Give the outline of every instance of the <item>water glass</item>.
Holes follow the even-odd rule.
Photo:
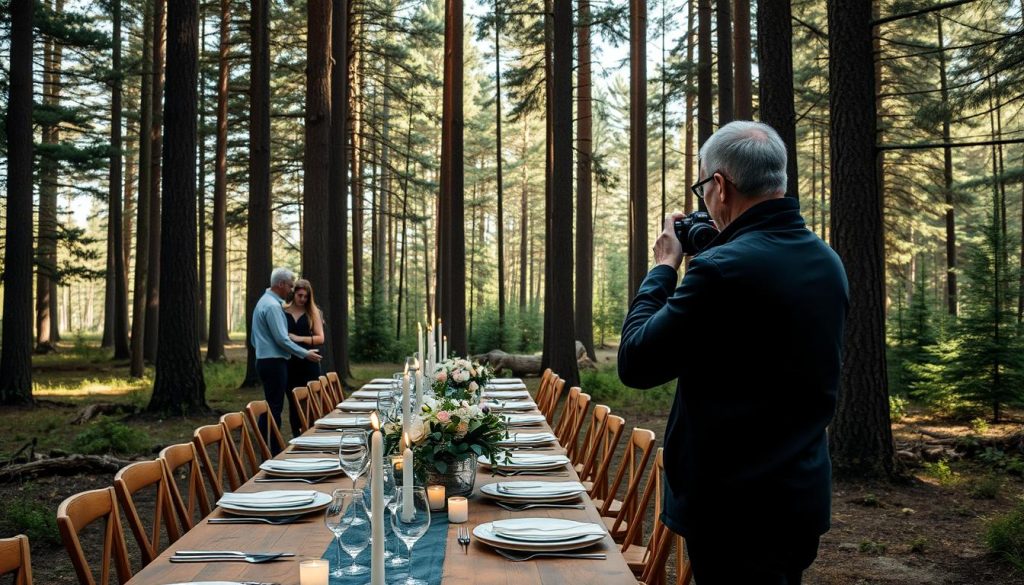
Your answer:
[[[369,572],[368,567],[356,564],[355,560],[367,545],[368,540],[363,531],[353,529],[358,523],[354,520],[361,520],[365,524],[366,509],[362,492],[354,489],[338,489],[333,492],[331,502],[325,510],[325,525],[334,535],[340,550],[348,554],[352,560],[352,564],[347,567],[340,567],[341,563],[331,572],[331,576],[340,577],[347,575],[361,575]]]
[[[426,581],[413,578],[411,568],[411,552],[414,545],[429,530],[430,520],[430,511],[425,489],[421,487],[404,485],[396,488],[393,495],[394,505],[391,517],[391,522],[394,532],[405,544],[409,552],[410,564],[410,572],[403,585],[426,585]]]

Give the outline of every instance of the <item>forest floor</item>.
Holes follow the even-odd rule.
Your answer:
[[[837,479],[834,485],[832,530],[822,538],[818,559],[805,575],[805,584],[912,585],[994,583],[1024,585],[1024,573],[1015,572],[1011,564],[989,553],[984,540],[989,521],[1021,506],[1024,484],[1011,459],[962,458],[949,448],[933,448],[924,460],[912,460],[903,466],[903,481],[880,483]],[[80,340],[75,344],[66,344],[58,354],[35,358],[36,396],[43,408],[2,410],[0,428],[7,429],[0,444],[0,464],[5,464],[16,451],[35,441],[34,452],[42,454],[95,450],[107,445],[126,450],[116,455],[125,459],[154,457],[162,446],[189,440],[195,427],[216,421],[216,416],[158,421],[131,412],[147,403],[152,379],[128,380],[126,363],[114,362],[92,342]],[[31,537],[35,582],[49,584],[77,583],[55,526],[55,508],[65,498],[77,492],[110,486],[113,474],[82,474],[0,484],[0,538],[26,531]],[[934,442],[997,439],[1021,430],[1024,412],[1012,410],[1000,425],[945,417],[927,410],[914,407],[892,427],[899,448],[921,452]],[[626,419],[629,427],[642,426],[663,438],[672,389],[641,392],[622,387],[614,377],[614,347],[597,353],[603,371],[583,377],[585,389]],[[228,363],[205,365],[208,403],[217,412],[237,411],[249,400],[263,398],[260,389],[237,389],[244,372],[244,348],[238,342],[228,345]],[[84,425],[69,424],[86,405],[100,403],[125,404],[130,412],[101,417]],[[398,368],[395,364],[359,364],[353,368],[357,379],[385,376]],[[99,544],[97,533],[86,539],[86,549]],[[139,559],[132,537],[126,533],[133,558]],[[532,389],[537,380],[527,380]]]

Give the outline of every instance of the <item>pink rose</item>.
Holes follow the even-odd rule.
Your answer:
[[[441,371],[436,374],[436,381],[441,382],[443,382],[442,383],[447,381],[447,373],[443,371]]]
[[[450,412],[441,410],[437,413],[436,417],[439,422],[446,423],[450,421]]]

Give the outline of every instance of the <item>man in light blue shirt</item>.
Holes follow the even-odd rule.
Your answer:
[[[255,307],[252,320],[251,342],[256,354],[256,367],[264,388],[265,398],[277,426],[281,428],[281,417],[288,384],[288,360],[292,355],[318,363],[322,358],[316,350],[307,350],[289,339],[286,316],[281,305],[294,288],[295,273],[286,268],[279,267],[272,270],[270,286]],[[257,422],[262,436],[268,437],[267,424],[264,416]],[[284,447],[272,438],[269,442],[272,452],[276,455]]]

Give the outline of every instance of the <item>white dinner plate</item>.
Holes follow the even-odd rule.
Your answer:
[[[290,467],[287,465],[281,465],[281,460],[269,460],[264,462],[260,465],[260,469],[268,475],[277,477],[298,478],[316,478],[327,477],[344,473],[337,460],[332,460],[336,463],[332,466],[319,467]],[[273,461],[280,462],[274,465]]]
[[[536,403],[531,400],[521,400],[519,401],[490,401],[485,404],[487,406],[493,411],[524,411],[536,409]]]
[[[309,513],[322,510],[328,506],[332,500],[332,495],[321,492],[316,492],[313,501],[309,503],[297,506],[283,506],[270,508],[266,507],[248,507],[248,506],[218,502],[217,505],[227,513],[235,515],[268,517],[287,516]]]
[[[494,533],[493,521],[474,527],[473,533],[480,541],[495,547],[521,551],[541,551],[545,552],[575,550],[588,547],[601,542],[606,534],[592,534],[560,540],[531,541],[512,539]],[[581,524],[572,521],[554,518],[521,518],[517,519],[505,520],[501,522],[516,523],[535,523],[540,521],[554,528],[562,526],[577,525]]]
[[[338,428],[363,428],[371,426],[371,418],[363,416],[340,416],[338,417],[329,417],[316,420],[314,426],[327,429]]]
[[[371,412],[377,410],[377,403],[375,402],[356,401],[348,400],[337,405],[338,409],[343,411],[360,412]]]
[[[289,440],[289,444],[298,448],[313,449],[337,449],[343,446],[348,447],[357,447],[366,443],[357,436],[351,436],[343,437],[340,435],[329,435],[316,435],[295,437]]]
[[[500,400],[521,399],[529,399],[530,396],[527,390],[488,390],[482,395],[486,399]]]
[[[547,420],[543,414],[528,414],[504,413],[499,416],[505,421],[507,426],[513,427],[518,426],[526,426],[544,423]]]
[[[390,389],[361,389],[349,395],[351,399],[368,399],[375,400],[382,395],[390,395],[393,391]]]
[[[557,441],[557,437],[553,433],[547,432],[536,432],[532,433],[518,432],[510,432],[508,438],[500,440],[498,444],[502,446],[531,445],[550,443]]]
[[[555,454],[546,454],[542,456],[539,454],[528,454],[514,454],[512,461],[507,461],[499,456],[497,468],[500,470],[525,470],[538,471],[555,469],[560,468],[570,463],[569,458],[563,455]],[[487,456],[480,456],[477,462],[486,467],[490,467],[490,462]]]
[[[483,485],[480,488],[481,494],[492,499],[500,501],[520,503],[539,502],[560,502],[578,499],[586,491],[583,489],[573,492],[557,493],[559,494],[541,493],[534,494],[524,493],[519,493],[511,494],[500,491],[498,487],[500,484],[509,482],[497,482]]]

